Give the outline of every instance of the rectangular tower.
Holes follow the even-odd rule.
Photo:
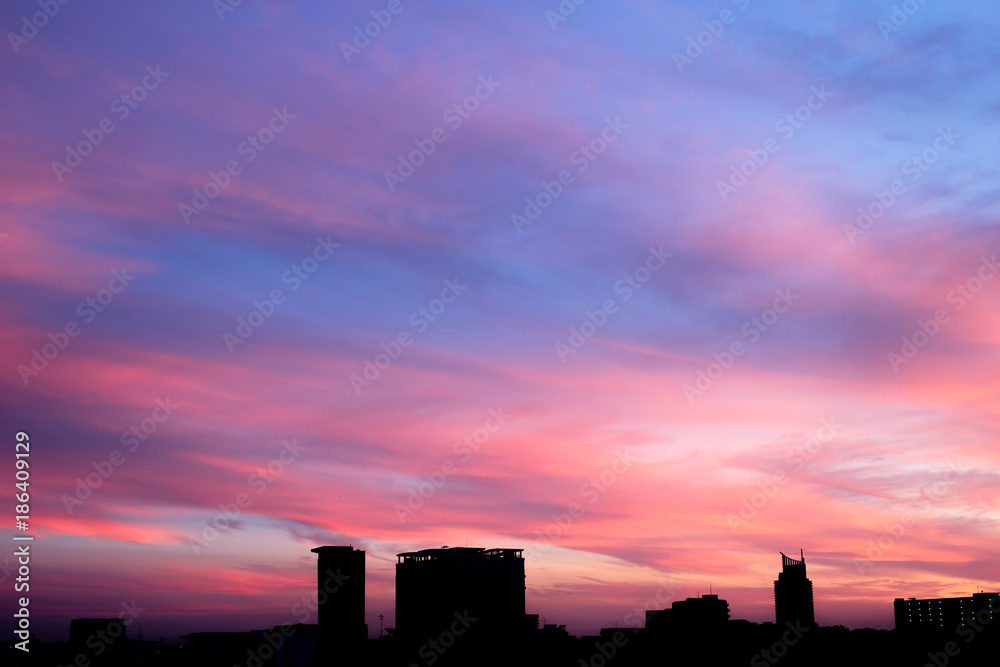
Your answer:
[[[322,546],[310,550],[318,555],[318,615],[319,637],[318,653],[320,665],[348,664],[357,659],[367,637],[367,625],[365,621],[365,552],[349,546]]]
[[[794,624],[798,622],[807,627],[815,627],[813,591],[812,582],[807,578],[804,555],[800,550],[801,560],[795,560],[781,553],[782,559],[782,570],[774,584],[776,621],[779,626],[783,626],[788,622]]]
[[[401,637],[421,641],[440,632],[456,620],[456,615],[468,614],[476,619],[476,632],[508,631],[522,629],[525,622],[525,582],[524,561],[521,549],[490,549],[459,547],[424,550],[399,554],[396,569],[396,631]]]

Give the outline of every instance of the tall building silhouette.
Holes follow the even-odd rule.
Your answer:
[[[319,628],[318,651],[320,665],[331,664],[333,660],[348,661],[356,659],[367,637],[367,625],[365,621],[365,552],[349,546],[322,546],[310,550],[318,555],[318,624]]]
[[[503,631],[523,628],[525,624],[525,575],[523,549],[492,549],[457,547],[424,550],[399,554],[396,569],[396,631],[401,637],[422,640],[441,632],[463,614],[473,617],[478,631]]]
[[[781,553],[782,559],[782,571],[774,582],[776,622],[780,626],[789,621],[794,624],[798,622],[805,626],[815,627],[814,603],[812,582],[807,578],[804,554],[800,549],[800,560],[796,560]]]

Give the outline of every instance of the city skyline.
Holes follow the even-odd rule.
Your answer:
[[[761,624],[733,617],[727,601],[714,593],[672,601],[666,606],[651,598],[625,625],[602,628],[594,635],[575,637],[565,627],[526,611],[523,548],[444,547],[397,554],[395,582],[398,626],[379,630],[377,637],[366,636],[366,553],[349,545],[316,546],[316,623],[290,621],[268,628],[223,632],[200,628],[183,636],[184,646],[126,636],[134,617],[73,619],[68,643],[37,647],[50,659],[75,662],[107,653],[108,664],[184,664],[213,666],[233,662],[255,667],[270,665],[309,666],[343,664],[403,665],[408,664],[506,664],[515,659],[527,665],[579,664],[602,667],[614,658],[621,665],[645,665],[665,658],[721,666],[749,660],[754,667],[784,662],[790,665],[842,664],[844,653],[861,665],[918,665],[926,659],[941,667],[959,658],[961,664],[988,665],[1000,636],[993,622],[1000,613],[1000,593],[978,593],[961,599],[894,599],[895,628],[892,634],[868,629],[852,632],[843,626],[825,627],[814,622],[813,589],[807,577],[804,549],[797,560],[781,553],[781,570],[774,586],[775,620]]]
[[[71,619],[136,610],[144,633],[175,638],[201,625],[235,629],[283,624],[315,589],[316,545],[349,545],[366,552],[367,633],[394,624],[396,555],[444,546],[486,545],[524,549],[530,610],[587,636],[617,623],[649,599],[722,594],[736,618],[765,622],[774,615],[775,554],[805,549],[818,624],[891,628],[896,597],[935,599],[1000,589],[996,550],[1000,511],[1000,379],[1000,211],[997,207],[998,14],[992,4],[888,0],[815,3],[512,0],[508,2],[373,0],[346,3],[213,0],[160,4],[15,0],[0,7],[0,80],[5,96],[0,167],[0,424],[7,438],[30,433],[30,500],[1,536],[32,535],[31,626],[41,639],[65,636]],[[18,562],[0,552],[0,584],[13,584]]]
[[[952,595],[914,596],[912,587],[903,586],[896,597],[878,602],[885,610],[890,622],[877,625],[850,625],[830,616],[820,603],[817,611],[814,600],[817,596],[810,579],[805,578],[805,559],[795,560],[778,551],[781,568],[772,568],[778,575],[770,587],[761,588],[771,597],[764,600],[756,599],[753,608],[770,607],[770,617],[748,616],[731,606],[727,591],[714,587],[714,592],[695,587],[692,595],[677,580],[661,581],[660,586],[643,601],[632,604],[632,600],[621,600],[619,606],[630,606],[625,613],[604,614],[613,622],[575,628],[565,620],[573,617],[571,604],[564,609],[549,609],[549,616],[531,610],[539,598],[532,595],[528,566],[521,555],[525,549],[443,546],[396,554],[392,586],[393,594],[386,609],[383,597],[371,598],[368,589],[368,553],[351,545],[314,547],[311,551],[319,555],[313,565],[310,589],[294,599],[290,609],[274,609],[261,614],[257,623],[262,628],[290,623],[349,628],[336,633],[341,646],[359,638],[374,639],[381,637],[385,628],[395,629],[399,607],[399,566],[415,559],[426,560],[444,556],[446,569],[414,587],[406,583],[408,606],[416,605],[410,615],[415,619],[424,619],[427,611],[417,610],[438,597],[431,590],[442,573],[453,567],[451,554],[462,552],[496,554],[514,553],[522,564],[521,584],[524,591],[519,613],[535,617],[540,626],[553,623],[566,628],[571,636],[597,636],[602,629],[612,627],[635,628],[646,627],[649,612],[667,610],[679,603],[727,597],[724,601],[730,619],[781,626],[794,619],[808,627],[846,626],[850,629],[900,629],[901,610],[908,600],[969,599],[983,595],[996,598],[998,593],[984,593],[980,588]],[[226,620],[198,621],[198,625],[184,629],[177,624],[166,634],[171,641],[189,633],[246,632],[247,616],[234,614]],[[135,640],[136,630],[128,627],[140,617],[134,599],[132,605],[124,604],[118,616],[130,619],[125,628],[126,635]],[[54,641],[65,636],[52,630],[59,622],[42,623],[38,638]],[[73,619],[90,623],[101,619],[100,612]],[[818,597],[822,602],[828,598],[820,587]],[[780,611],[779,599],[784,599],[784,612]],[[783,580],[786,587],[779,593],[779,582]],[[806,592],[799,587],[802,580],[807,584]],[[350,628],[364,625],[362,633]],[[429,632],[421,626],[418,634]],[[347,598],[355,602],[345,605]]]

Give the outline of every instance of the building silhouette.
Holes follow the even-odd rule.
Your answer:
[[[126,639],[126,628],[121,618],[80,618],[71,620],[69,635],[69,642],[78,646],[84,646],[88,640],[98,639],[102,644],[123,643]]]
[[[950,631],[966,627],[971,619],[982,625],[988,624],[1000,615],[1000,593],[977,593],[970,597],[928,599],[900,598],[894,599],[894,612],[896,629],[904,631],[911,630],[945,630]]]
[[[318,579],[318,651],[320,664],[330,664],[333,659],[356,659],[369,633],[365,621],[365,552],[349,546],[322,546],[310,550],[318,555],[317,567]]]
[[[322,546],[311,550],[318,555],[318,624],[287,624],[238,632],[195,631],[181,637],[183,645],[127,638],[121,618],[72,619],[69,641],[45,644],[34,639],[28,660],[12,643],[0,647],[0,665],[92,665],[98,667],[218,667],[228,665],[251,667],[469,667],[647,667],[654,665],[821,667],[922,667],[997,667],[1000,645],[1000,593],[978,593],[970,597],[931,599],[895,599],[896,630],[819,627],[815,624],[811,583],[806,575],[804,555],[798,560],[782,555],[783,568],[775,584],[776,623],[731,619],[728,602],[714,594],[674,601],[669,609],[647,611],[645,628],[630,622],[637,610],[625,618],[625,626],[602,628],[599,635],[576,637],[566,632],[566,626],[546,623],[540,629],[537,615],[524,615],[525,573],[521,549],[444,548],[397,554],[397,629],[368,640],[365,619],[365,552],[349,546]]]
[[[476,619],[477,632],[501,632],[521,629],[531,620],[525,614],[525,573],[522,549],[489,549],[464,547],[442,548],[397,554],[396,570],[396,633],[402,638],[422,640],[435,635],[447,628],[460,616],[467,615]]]
[[[669,628],[693,628],[701,630],[721,627],[726,625],[730,617],[730,612],[728,602],[717,595],[703,595],[699,598],[690,598],[673,602],[670,609],[646,611],[646,618],[645,627],[651,631],[657,631]]]
[[[781,553],[782,559],[782,571],[774,582],[775,605],[776,621],[777,625],[783,626],[787,623],[800,623],[805,626],[816,627],[814,609],[813,589],[812,582],[807,578],[804,554],[800,549],[801,560],[796,560]]]

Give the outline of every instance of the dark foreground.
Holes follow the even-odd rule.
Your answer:
[[[90,642],[90,646],[70,643],[48,644],[32,641],[28,655],[8,644],[0,665],[98,667],[152,666],[217,667],[326,667],[336,665],[363,665],[367,667],[531,666],[616,667],[655,665],[825,667],[859,666],[898,667],[1000,666],[1000,624],[980,625],[976,623],[949,630],[911,632],[845,629],[841,626],[812,628],[793,625],[757,624],[732,620],[713,628],[687,626],[655,630],[637,629],[606,629],[598,636],[575,638],[556,625],[530,631],[494,633],[467,619],[420,643],[391,636],[351,646],[331,646],[332,655],[320,657],[321,644],[317,625],[282,626],[263,633],[191,633],[184,644],[175,645],[146,641]]]

